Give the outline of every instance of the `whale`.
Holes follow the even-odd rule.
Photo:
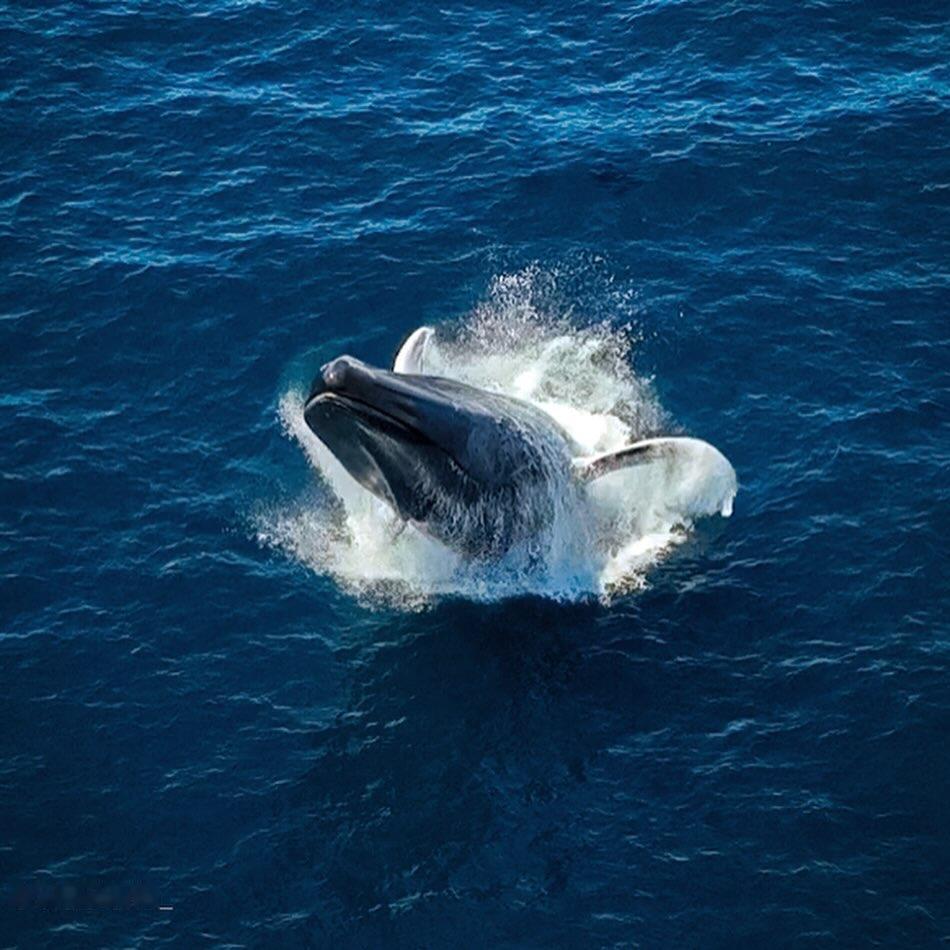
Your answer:
[[[614,451],[585,456],[570,434],[546,411],[521,399],[426,371],[434,347],[432,328],[423,327],[411,334],[397,352],[391,370],[373,366],[349,355],[341,355],[322,366],[312,384],[302,412],[307,426],[357,483],[390,508],[399,527],[409,525],[467,558],[495,558],[520,545],[541,545],[561,506],[582,504],[589,484],[622,469],[653,464],[683,481],[714,470],[726,485],[720,513],[729,515],[736,484],[732,465],[715,447],[699,439],[677,436],[639,440]]]

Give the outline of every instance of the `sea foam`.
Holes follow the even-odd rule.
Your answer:
[[[301,446],[313,468],[330,491],[319,502],[309,498],[260,516],[256,529],[262,542],[277,546],[318,573],[326,574],[367,602],[413,609],[446,595],[489,601],[528,593],[563,600],[609,597],[616,592],[644,586],[650,569],[676,545],[684,541],[698,516],[731,513],[737,482],[731,465],[714,447],[694,440],[673,458],[618,471],[591,482],[584,493],[568,492],[556,503],[552,529],[529,550],[517,549],[492,562],[466,560],[412,527],[402,526],[389,507],[357,484],[303,422],[303,391],[290,389],[280,400],[279,417],[286,434]],[[530,273],[498,277],[485,300],[453,328],[437,328],[436,343],[427,351],[425,370],[529,401],[553,416],[587,456],[610,451],[671,428],[649,384],[631,369],[631,334],[606,324],[578,327],[567,318],[552,318],[531,304]]]

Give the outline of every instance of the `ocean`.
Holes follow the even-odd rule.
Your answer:
[[[0,8],[0,446],[0,945],[12,947],[938,947],[950,940],[950,589],[947,540],[950,493],[950,34],[945,3],[720,2],[382,4],[261,0],[48,1]],[[465,561],[408,527],[335,475],[300,416],[311,378],[343,352],[383,367],[419,325],[434,327],[444,372],[548,406],[596,447],[654,435],[693,435],[719,448],[739,478],[731,518],[670,505],[662,487],[614,479],[601,495],[604,517],[575,517],[531,563]]]

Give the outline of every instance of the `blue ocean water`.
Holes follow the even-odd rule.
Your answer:
[[[950,444],[950,37],[944,3],[722,2],[380,4],[237,0],[61,3],[56,0],[0,8],[0,350],[0,716],[0,943],[18,947],[941,946],[950,936],[950,700],[947,556]],[[606,329],[629,342],[626,358],[670,431],[697,433],[727,453],[741,480],[733,518],[703,521],[632,584],[607,595],[511,589],[480,598],[446,589],[405,602],[348,584],[310,558],[326,489],[287,429],[281,406],[328,357],[347,351],[381,364],[416,325],[464,328],[488,309],[494,318]],[[296,535],[273,542],[286,514]]]

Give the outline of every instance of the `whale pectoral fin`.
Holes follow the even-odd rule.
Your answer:
[[[413,331],[400,347],[395,355],[393,365],[393,372],[403,374],[423,374],[425,370],[425,359],[427,350],[434,335],[434,331],[431,327],[423,326]]]
[[[589,482],[620,469],[649,463],[658,459],[665,450],[656,443],[666,440],[646,440],[629,445],[619,450],[594,455],[575,458],[572,463],[575,475],[581,482]]]
[[[650,469],[647,481],[641,487],[651,483],[662,488],[662,494],[677,497],[690,508],[702,513],[720,512],[724,516],[731,514],[733,499],[737,490],[736,474],[731,464],[714,446],[701,440],[687,437],[649,438],[616,451],[574,459],[573,464],[574,472],[579,481],[587,483],[623,469],[645,467]]]

